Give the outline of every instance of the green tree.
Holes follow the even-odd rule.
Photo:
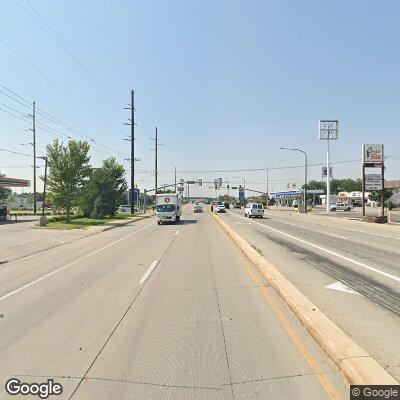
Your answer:
[[[380,190],[376,190],[378,191],[372,191],[368,196],[370,200],[377,202],[380,204],[381,202],[382,191]],[[392,195],[394,190],[386,188],[384,190],[384,204]]]
[[[352,179],[348,178],[346,179],[332,179],[330,184],[332,194],[338,194],[339,192],[343,192],[362,191],[362,179]],[[326,190],[326,182],[322,181],[310,180],[307,185],[307,190]],[[304,185],[301,187],[304,188]]]
[[[12,194],[12,190],[8,188],[4,187],[0,187],[0,201],[6,201]]]
[[[311,180],[307,183],[307,189],[310,190],[325,190],[326,186],[326,183],[321,181]],[[304,188],[304,185],[302,185],[302,188]]]
[[[82,189],[87,180],[91,170],[89,163],[90,157],[88,154],[90,147],[87,142],[77,141],[69,141],[67,146],[55,139],[53,143],[47,146],[48,168],[48,173],[47,186],[50,200],[56,207],[65,208],[66,212],[66,222],[70,223],[70,216],[71,208],[77,204],[79,196],[81,195]]]
[[[124,176],[125,172],[124,167],[116,162],[115,158],[110,158],[102,162],[104,166],[93,170],[80,198],[80,204],[84,214],[93,218],[102,218],[106,216],[113,216],[120,205],[126,203],[126,196],[127,184]]]
[[[219,195],[218,197],[218,201],[226,203],[234,203],[236,202],[236,198],[232,196],[224,195]]]

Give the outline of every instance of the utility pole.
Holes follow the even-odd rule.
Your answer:
[[[175,187],[175,194],[177,191],[177,178],[176,171],[176,167],[174,167],[174,180],[175,184],[174,189]]]
[[[273,165],[271,164],[267,166],[267,209],[269,209],[269,199],[270,201],[269,196],[269,170]]]
[[[134,90],[131,90],[131,213],[133,214],[135,209],[135,205],[134,202],[135,198],[134,194],[135,186],[135,130],[134,132],[135,126],[135,118],[134,95]]]
[[[48,158],[46,157],[42,157],[42,158],[45,162],[45,169],[44,180],[43,197],[42,214],[43,218],[45,215],[45,210],[46,192],[47,178],[47,174]]]
[[[155,194],[157,194],[158,180],[158,127],[156,127],[155,136],[155,174],[155,190],[156,188]]]
[[[33,211],[35,215],[37,210],[36,207],[37,203],[36,198],[37,198],[36,193],[36,104],[34,100],[33,104],[32,117],[32,125],[33,143],[32,141],[33,149],[33,192],[34,190],[33,197]]]

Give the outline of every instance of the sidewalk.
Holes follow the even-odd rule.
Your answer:
[[[85,237],[91,236],[108,230],[153,216],[153,212],[145,215],[122,220],[111,221],[107,223],[82,229],[67,230],[32,227],[32,221],[11,223],[5,225],[1,225],[0,238],[0,264],[29,256],[56,247],[79,240]]]

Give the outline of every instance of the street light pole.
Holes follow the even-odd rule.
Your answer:
[[[271,164],[267,166],[267,209],[269,209],[269,170],[273,165]]]
[[[304,151],[300,149],[296,148],[291,148],[281,147],[281,150],[286,150],[302,152],[305,157],[305,182],[303,192],[303,196],[304,212],[307,213],[307,203],[306,205],[307,197],[307,174],[308,164],[307,153]]]

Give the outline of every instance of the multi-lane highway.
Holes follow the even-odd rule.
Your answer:
[[[398,348],[398,339],[400,335],[400,266],[399,259],[400,233],[397,226],[381,226],[316,216],[309,216],[266,210],[264,219],[245,219],[243,210],[231,210],[222,218],[251,244],[255,246],[294,284],[348,334],[365,349],[389,372],[398,379],[400,378],[400,353],[394,349]]]
[[[339,372],[255,269],[228,238],[209,213],[194,214],[188,205],[181,224],[158,226],[152,218],[83,238],[0,265],[0,373],[1,377],[0,398],[16,398],[5,394],[5,382],[10,378],[17,378],[24,382],[43,382],[51,378],[63,386],[62,399],[280,399],[336,399],[348,397],[348,390]],[[223,217],[238,228],[255,235],[260,226],[239,225],[248,221],[232,213]],[[257,235],[267,243],[280,244],[265,237],[264,232]]]

